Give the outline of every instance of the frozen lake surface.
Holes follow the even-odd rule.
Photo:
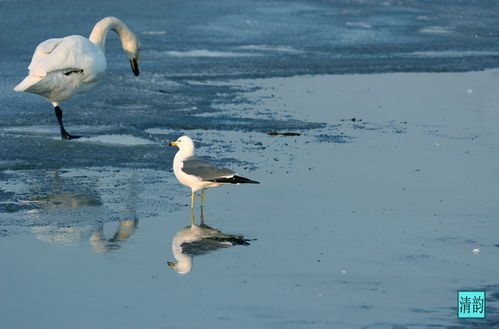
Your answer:
[[[499,237],[499,193],[498,92],[499,81],[498,4],[481,2],[359,1],[260,1],[120,2],[119,9],[106,2],[36,2],[0,1],[3,33],[0,37],[2,57],[0,148],[0,328],[393,328],[495,328],[499,320]],[[107,42],[108,73],[96,89],[62,103],[69,132],[86,136],[76,141],[61,141],[51,105],[39,97],[11,91],[26,73],[35,45],[48,38],[74,34],[88,35],[95,21],[107,15],[119,16],[142,39],[141,76],[134,77],[114,35]],[[198,209],[191,227],[190,191],[176,181],[171,168],[175,150],[166,145],[185,133],[193,138],[200,155],[258,181],[260,185],[225,186],[206,191],[203,227]],[[457,290],[486,290],[488,317],[484,320],[458,320],[455,312]],[[243,245],[221,245],[214,239],[192,241],[194,235],[212,229],[231,235]],[[176,273],[166,262],[188,264],[183,274]],[[187,236],[192,243],[181,245]]]

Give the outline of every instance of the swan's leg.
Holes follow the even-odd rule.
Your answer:
[[[201,198],[201,202],[200,204],[202,208],[204,205],[204,191],[201,191],[200,198]]]
[[[59,106],[55,106],[54,108],[56,117],[60,126],[61,134],[62,139],[66,139],[67,140],[80,138],[82,136],[75,136],[71,135],[65,130],[62,119],[63,115],[63,113]]]

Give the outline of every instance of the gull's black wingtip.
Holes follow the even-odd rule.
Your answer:
[[[220,178],[212,180],[210,181],[214,182],[221,183],[240,184],[244,184],[246,183],[253,184],[260,184],[259,182],[243,177],[235,175],[236,176],[234,176],[227,178]]]
[[[236,184],[242,183],[259,184],[260,184],[259,182],[252,180],[251,180],[247,178],[235,175],[231,178],[235,181]]]

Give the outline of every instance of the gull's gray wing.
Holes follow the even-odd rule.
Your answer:
[[[199,227],[202,231],[204,236],[199,239],[195,241],[181,243],[181,247],[182,253],[192,256],[202,255],[216,250],[222,248],[239,245],[250,245],[251,239],[247,239],[241,235],[225,234],[220,231],[210,227],[204,224],[200,224]]]
[[[222,178],[228,178],[234,176],[235,172],[229,169],[225,168],[220,168],[213,165],[205,161],[201,160],[197,158],[191,158],[183,161],[183,167],[180,169],[187,174],[192,175],[199,177],[204,181],[213,181]]]

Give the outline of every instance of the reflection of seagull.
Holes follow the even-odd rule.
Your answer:
[[[62,38],[49,39],[39,44],[36,49],[29,67],[29,75],[13,89],[17,91],[27,92],[40,95],[49,101],[54,106],[55,114],[60,126],[62,139],[71,139],[80,137],[70,135],[64,128],[62,120],[63,113],[59,106],[59,102],[67,99],[76,93],[88,91],[102,78],[106,70],[105,47],[105,40],[109,30],[116,32],[121,40],[122,47],[129,59],[135,76],[139,74],[137,61],[139,56],[139,42],[137,38],[122,21],[114,17],[106,17],[98,22],[94,27],[88,39],[78,35],[73,35]]]
[[[240,235],[225,234],[218,230],[210,227],[202,220],[198,226],[194,222],[194,217],[192,214],[192,224],[182,229],[176,233],[172,241],[172,252],[177,262],[178,263],[168,262],[168,265],[174,269],[178,274],[186,274],[192,270],[192,258],[195,256],[206,254],[214,251],[218,249],[238,245],[249,245],[249,240]]]
[[[236,175],[236,173],[230,169],[217,167],[196,157],[194,153],[194,144],[191,138],[187,136],[182,136],[175,142],[171,142],[169,146],[177,146],[179,149],[174,158],[173,167],[174,173],[179,182],[191,188],[192,192],[191,197],[191,208],[194,208],[194,204],[195,192],[208,188],[215,187],[225,184],[230,184],[251,183],[258,184],[258,182],[242,177]],[[201,194],[201,202],[203,201],[204,195],[204,191]]]

